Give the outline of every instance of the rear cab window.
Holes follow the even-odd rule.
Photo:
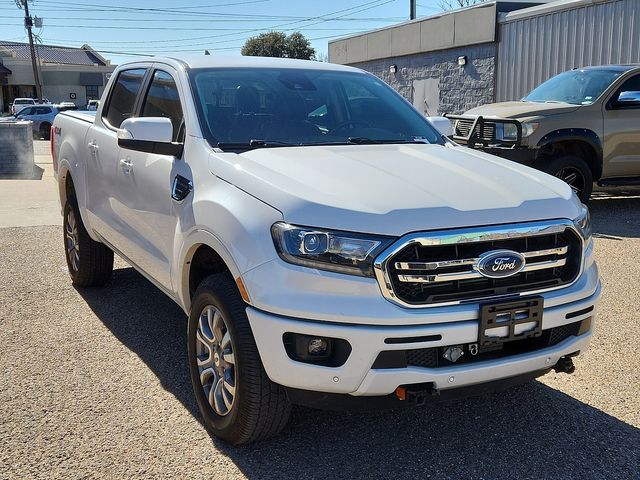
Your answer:
[[[117,78],[109,95],[109,102],[102,114],[102,118],[107,124],[113,128],[119,128],[123,121],[133,116],[135,107],[136,99],[141,88],[147,69],[143,68],[135,68],[137,69],[124,70],[119,73]]]

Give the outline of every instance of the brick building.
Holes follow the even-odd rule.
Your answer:
[[[523,1],[517,0],[505,1],[497,0],[337,40],[329,42],[329,62],[351,65],[374,73],[392,86],[420,110],[431,115],[446,113],[461,113],[480,104],[520,99],[536,86],[552,76],[572,68],[601,64],[640,63],[640,0],[564,0],[547,3],[543,0]]]

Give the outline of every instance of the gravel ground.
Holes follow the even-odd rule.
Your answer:
[[[127,477],[216,478],[324,478],[615,479],[640,478],[640,365],[636,341],[640,336],[637,312],[640,278],[640,195],[621,198],[603,195],[592,202],[597,252],[605,289],[592,348],[577,359],[575,375],[552,375],[502,393],[397,412],[348,414],[299,409],[288,429],[276,439],[241,448],[232,448],[209,436],[201,425],[189,382],[185,348],[186,319],[180,309],[132,269],[119,262],[112,285],[101,289],[74,290],[67,276],[59,227],[0,228],[0,478],[123,478]]]

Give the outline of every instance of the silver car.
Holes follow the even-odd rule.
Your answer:
[[[27,120],[32,122],[33,132],[34,138],[40,138],[49,139],[51,126],[55,117],[60,111],[57,107],[50,105],[34,105],[23,108],[16,114],[9,117],[3,117],[0,122],[4,122],[20,120]]]

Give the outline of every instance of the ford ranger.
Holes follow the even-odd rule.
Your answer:
[[[273,436],[287,425],[292,403],[327,408],[384,407],[423,404],[433,396],[449,396],[526,381],[551,371],[573,372],[572,357],[588,348],[601,288],[594,259],[588,210],[563,181],[533,169],[452,143],[390,87],[376,77],[358,69],[318,62],[259,58],[221,58],[206,56],[182,59],[160,58],[120,65],[111,77],[96,112],[63,112],[53,121],[51,143],[62,211],[66,260],[73,285],[92,288],[111,282],[114,251],[177,303],[187,315],[187,350],[192,386],[205,424],[212,433],[237,445]]]
[[[480,149],[541,170],[562,179],[569,184],[583,202],[587,202],[591,194],[594,181],[603,186],[640,185],[640,65],[612,65],[577,69],[562,73],[544,82],[520,101],[490,104],[471,109],[462,116],[448,115],[455,123],[454,140],[461,144]]]

